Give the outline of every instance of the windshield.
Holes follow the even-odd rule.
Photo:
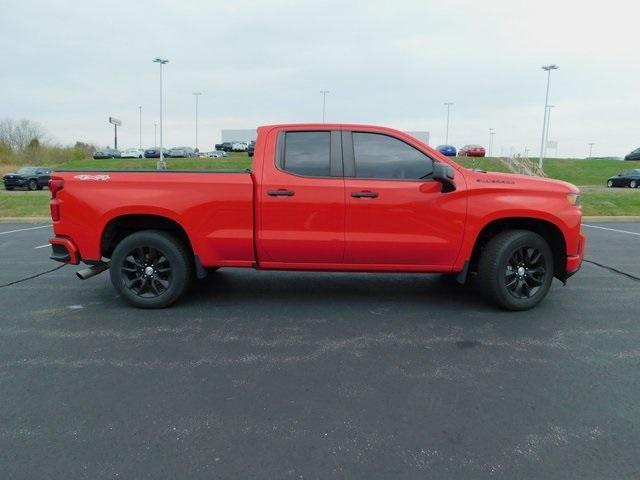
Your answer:
[[[35,173],[36,169],[35,167],[24,167],[20,169],[19,169],[17,173],[25,175],[26,174],[31,174]]]

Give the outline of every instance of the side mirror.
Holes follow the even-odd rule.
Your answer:
[[[451,192],[456,190],[455,181],[454,183],[455,174],[455,170],[450,165],[443,163],[437,162],[433,162],[433,179],[441,184],[441,192],[446,193]]]

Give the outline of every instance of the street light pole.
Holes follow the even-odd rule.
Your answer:
[[[540,151],[539,161],[538,165],[541,171],[543,168],[543,160],[545,152],[545,139],[546,133],[547,113],[549,94],[550,83],[550,79],[551,71],[559,68],[556,64],[550,64],[552,65],[541,66],[542,69],[547,72],[547,83],[546,87],[545,108],[544,113],[542,135]]]
[[[445,144],[448,145],[449,130],[450,114],[450,108],[453,104],[453,102],[446,102],[443,104],[447,106],[447,112],[446,127],[446,131]]]
[[[195,149],[198,150],[198,97],[203,93],[199,92],[194,92],[193,94],[195,97]]]
[[[326,95],[330,93],[330,91],[326,90],[321,90],[320,92],[323,96],[322,116],[322,123],[326,123]]]
[[[592,157],[593,145],[596,143],[590,142],[592,143],[588,143],[589,147],[590,147],[589,150],[589,154],[588,159],[591,159]]]
[[[163,89],[162,84],[163,80],[162,67],[164,64],[168,63],[168,59],[163,59],[157,56],[153,61],[154,63],[158,63],[160,67],[160,147],[160,156],[157,165],[157,170],[166,170],[166,164],[164,160],[163,149],[163,107],[162,109],[163,101]]]
[[[142,106],[140,106],[138,107],[139,111],[139,149],[142,149]]]
[[[487,156],[491,157],[492,156],[493,142],[493,136],[495,135],[495,131],[493,128],[489,128],[489,137],[490,135],[489,142],[489,155]]]
[[[158,124],[156,123],[154,123],[154,147],[157,146],[157,130]]]
[[[555,105],[548,105],[547,108],[547,113],[546,126],[545,141],[544,146],[543,157],[546,158],[546,153],[549,140],[550,121],[551,109],[555,107]]]

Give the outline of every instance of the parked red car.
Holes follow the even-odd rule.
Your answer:
[[[479,145],[466,145],[461,147],[458,152],[458,156],[484,157],[486,153],[485,148]]]
[[[185,292],[193,277],[204,278],[209,270],[227,266],[274,270],[356,271],[377,272],[436,272],[455,275],[462,284],[473,274],[490,299],[506,309],[523,310],[535,306],[546,296],[554,276],[564,282],[581,266],[585,241],[582,232],[578,188],[557,180],[468,170],[406,133],[382,127],[334,124],[260,126],[251,170],[230,172],[133,171],[56,171],[50,183],[54,237],[50,239],[53,260],[74,264],[83,262],[92,266],[77,273],[83,279],[109,269],[113,286],[123,299],[140,308],[160,308],[172,304]]]

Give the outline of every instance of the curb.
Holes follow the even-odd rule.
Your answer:
[[[583,216],[582,219],[583,221],[592,222],[636,222],[640,221],[640,216]]]
[[[51,223],[51,217],[0,217],[0,223]]]

